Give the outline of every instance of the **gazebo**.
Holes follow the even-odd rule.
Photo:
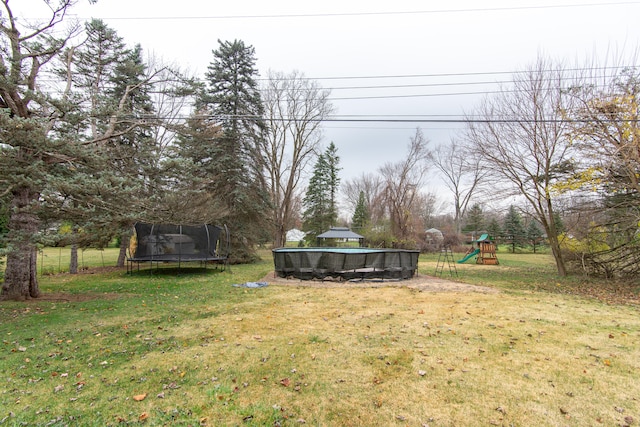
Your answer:
[[[336,241],[336,247],[338,243],[347,243],[353,241],[357,241],[359,246],[363,246],[364,237],[352,231],[346,227],[331,227],[329,230],[317,236],[318,244],[321,247],[321,241],[325,241],[330,239]]]

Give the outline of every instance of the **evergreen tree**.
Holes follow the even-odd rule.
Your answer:
[[[563,221],[558,211],[554,211],[553,215],[555,227],[557,231],[558,236],[559,235],[565,232],[565,226]]]
[[[473,232],[478,233],[485,229],[485,225],[484,212],[479,204],[474,204],[468,211],[466,217],[466,222],[463,231],[468,233]]]
[[[93,138],[106,132],[112,115],[118,107],[112,96],[112,81],[115,70],[125,54],[125,45],[122,37],[118,36],[117,32],[99,19],[93,19],[85,24],[86,41],[80,46],[71,50],[68,54],[72,63],[70,67],[60,70],[61,76],[70,71],[75,96],[83,101],[82,107],[88,114],[82,116],[89,121],[88,137]]]
[[[8,2],[3,2],[3,18],[0,23],[0,48],[2,59],[0,66],[0,139],[3,143],[0,152],[0,180],[3,184],[4,194],[11,195],[7,242],[9,247],[2,298],[19,299],[37,298],[40,294],[36,271],[36,244],[42,240],[41,227],[46,204],[53,203],[60,206],[73,208],[84,196],[83,191],[100,186],[93,179],[82,187],[82,178],[91,176],[86,173],[100,160],[99,147],[87,138],[79,139],[78,134],[85,131],[82,125],[86,121],[82,111],[83,98],[64,96],[56,99],[53,91],[42,90],[40,78],[45,69],[64,53],[65,46],[77,33],[59,31],[58,27],[74,2],[65,1],[58,4],[50,3],[50,17],[32,25],[17,18]],[[92,205],[95,210],[103,207],[98,197]],[[74,73],[65,75],[68,89]],[[65,59],[72,57],[72,50],[69,54]]]
[[[162,199],[162,204],[172,210],[183,210],[181,217],[176,222],[197,223],[216,223],[223,220],[228,215],[226,200],[210,189],[218,188],[225,178],[219,167],[215,154],[217,147],[217,143],[223,134],[222,128],[208,120],[207,116],[196,113],[187,120],[186,125],[179,132],[175,146],[171,153],[170,158],[164,162],[164,172],[170,188]],[[179,208],[186,203],[190,204],[188,209]]]
[[[143,124],[153,109],[140,46],[130,50],[126,49],[122,38],[102,21],[94,19],[85,25],[86,41],[79,46],[68,50],[63,67],[57,71],[60,76],[69,78],[69,91],[65,94],[70,105],[75,105],[68,116],[72,120],[66,120],[58,130],[58,138],[72,138],[79,142],[100,141],[92,152],[65,174],[66,185],[61,189],[45,192],[46,208],[45,214],[52,221],[58,215],[71,223],[71,232],[62,236],[65,244],[71,244],[71,274],[77,271],[77,247],[95,246],[104,248],[120,230],[130,228],[137,216],[136,202],[146,197],[141,192],[145,178],[143,171],[144,165],[153,164],[146,154],[154,143],[149,131]],[[124,249],[129,239],[121,239],[122,247],[119,264],[124,265]]]
[[[206,76],[206,88],[200,93],[196,104],[200,110],[207,113],[209,123],[205,126],[220,125],[222,133],[219,137],[199,141],[208,147],[208,155],[216,172],[217,179],[208,188],[208,192],[225,206],[226,214],[218,220],[229,225],[232,236],[233,258],[237,261],[251,261],[255,259],[255,243],[268,234],[268,195],[261,172],[261,162],[257,149],[264,134],[263,107],[256,79],[258,74],[256,66],[255,49],[246,45],[241,41],[225,42],[219,41],[219,49],[213,51],[214,60],[210,63]]]
[[[515,206],[511,205],[504,219],[504,223],[503,228],[505,236],[508,240],[512,247],[512,253],[515,253],[516,247],[522,247],[526,241],[526,234],[520,213],[517,210]]]
[[[370,219],[370,215],[368,211],[367,206],[366,199],[364,191],[360,191],[359,196],[352,219],[352,228],[355,230],[362,230],[368,223]]]
[[[487,230],[491,239],[496,242],[497,242],[501,239],[503,232],[499,222],[494,216],[489,223],[487,227]]]
[[[526,238],[531,245],[535,254],[537,246],[541,244],[543,237],[543,233],[541,229],[536,221],[532,219],[529,222],[526,232]]]
[[[114,225],[111,230],[119,235],[120,249],[117,265],[124,266],[126,251],[129,245],[130,231],[136,219],[140,219],[141,210],[140,206],[144,200],[149,200],[160,185],[157,166],[159,162],[155,139],[147,119],[156,112],[150,94],[150,86],[146,84],[147,76],[147,67],[142,58],[142,48],[138,44],[134,48],[125,52],[110,77],[112,85],[108,92],[111,102],[121,102],[121,113],[129,117],[128,122],[118,124],[115,128],[117,136],[110,141],[109,149],[113,167],[118,175],[128,177],[128,194],[132,194],[127,208],[120,211],[120,215],[114,218]],[[131,121],[138,124],[131,129]]]
[[[303,200],[303,231],[307,232],[305,239],[308,243],[313,244],[319,235],[337,222],[337,209],[336,200],[339,181],[338,173],[340,169],[339,166],[339,159],[335,145],[331,143],[324,153],[319,155],[314,166],[313,174],[310,180],[306,194]]]
[[[340,159],[337,153],[337,149],[332,141],[327,148],[324,154],[327,169],[326,174],[326,183],[329,195],[329,210],[328,214],[332,224],[336,223],[338,215],[337,200],[337,194],[340,181],[339,172],[341,169],[339,166]]]
[[[302,230],[306,232],[305,239],[307,243],[312,245],[315,243],[317,236],[327,230],[331,223],[328,223],[329,200],[326,184],[327,163],[324,155],[320,153],[314,166],[313,173],[310,179],[306,194],[303,200],[303,206],[304,210],[302,216],[303,223]]]

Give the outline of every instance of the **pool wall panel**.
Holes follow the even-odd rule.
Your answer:
[[[273,250],[274,263],[276,275],[280,277],[291,277],[304,280],[321,279],[329,277],[348,280],[355,279],[408,279],[414,276],[417,270],[419,251],[392,249],[349,248],[281,248]]]

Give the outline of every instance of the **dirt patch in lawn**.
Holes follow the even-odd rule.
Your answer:
[[[410,279],[402,280],[362,280],[342,281],[330,279],[320,280],[302,280],[294,278],[282,278],[277,276],[272,272],[265,276],[261,281],[270,285],[285,286],[313,287],[320,288],[364,288],[387,287],[405,287],[419,290],[425,292],[468,292],[491,293],[498,293],[499,290],[489,287],[466,284],[427,275],[418,275]]]

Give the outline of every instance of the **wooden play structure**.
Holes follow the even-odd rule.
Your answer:
[[[496,253],[496,244],[489,240],[488,234],[483,234],[479,239],[472,241],[479,246],[476,248],[472,247],[466,255],[465,257],[457,261],[457,263],[463,263],[475,256],[476,258],[476,264],[493,265],[498,265],[499,263]]]
[[[496,244],[491,241],[487,239],[483,241],[478,241],[479,251],[476,261],[477,264],[492,265],[498,265],[499,263],[496,253]]]

